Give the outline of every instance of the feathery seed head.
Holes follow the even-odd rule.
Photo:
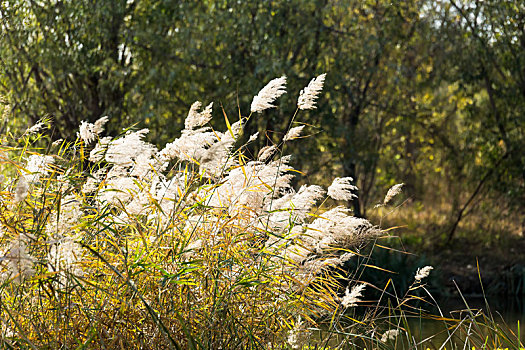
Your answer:
[[[292,349],[301,349],[311,335],[311,332],[305,329],[304,324],[300,318],[296,324],[295,324],[294,328],[289,331],[287,341]]]
[[[272,103],[286,92],[285,88],[286,82],[286,76],[282,76],[282,77],[271,80],[253,99],[251,105],[251,112],[260,112],[267,109],[276,107]]]
[[[123,137],[115,140],[110,141],[107,145],[107,150],[105,154],[105,160],[109,163],[121,166],[128,166],[133,165],[136,160],[141,156],[145,156],[146,155],[151,156],[157,152],[156,147],[142,140],[149,131],[148,129],[142,129],[135,132],[130,132]],[[103,139],[103,143],[101,143],[101,147],[105,146],[107,139]]]
[[[82,121],[79,128],[79,132],[78,134],[83,141],[87,144],[88,144],[95,140],[96,136],[96,135],[93,129],[94,129],[94,125],[85,121]]]
[[[79,263],[83,254],[83,248],[70,237],[64,237],[57,242],[57,244],[52,245],[48,254],[48,269],[51,271],[58,272],[59,279],[62,285],[66,284],[67,280],[66,276],[66,272],[70,273],[76,276],[83,276],[83,271]]]
[[[337,177],[333,181],[331,185],[328,189],[328,196],[335,200],[345,200],[347,201],[357,197],[352,191],[356,191],[358,188],[350,183],[354,180],[350,177],[345,177],[341,178]]]
[[[384,205],[388,204],[390,201],[402,191],[402,187],[404,186],[404,183],[400,183],[393,186],[389,189],[384,199],[383,204]]]
[[[14,277],[14,282],[18,284],[25,278],[30,277],[35,273],[33,266],[35,260],[28,252],[27,246],[23,239],[19,235],[12,243],[7,253],[2,258],[7,261],[8,272],[0,274],[0,279],[4,279],[7,277]],[[0,261],[0,266],[2,265]]]
[[[106,116],[99,118],[94,124],[92,130],[96,135],[100,135],[104,130],[104,125],[108,122],[109,118],[108,116]]]
[[[104,154],[108,148],[109,145],[112,139],[112,137],[105,137],[100,139],[90,153],[89,161],[94,163],[98,162],[104,158]]]
[[[61,144],[64,140],[62,138],[55,140],[52,144],[52,146],[57,146]]]
[[[28,182],[26,181],[25,177],[21,176],[16,186],[14,199],[15,203],[18,203],[25,200],[28,194],[29,186]]]
[[[103,132],[104,126],[110,118],[107,115],[98,119],[94,124],[84,121],[81,122],[78,135],[86,144],[89,144],[95,140],[99,134]]]
[[[300,136],[301,133],[305,126],[303,125],[301,126],[295,127],[290,129],[285,136],[283,140],[286,141],[294,139]]]
[[[262,147],[258,154],[258,160],[262,162],[264,162],[269,159],[276,153],[277,147],[278,146],[273,145]]]
[[[304,88],[300,93],[299,99],[297,104],[299,109],[304,110],[318,108],[314,105],[318,96],[322,90],[326,74],[324,73],[315,78],[311,80],[307,87]]]
[[[54,164],[54,158],[51,156],[36,154],[29,156],[25,169],[29,174],[24,176],[32,183],[40,180],[40,176],[48,174],[49,170],[49,165]]]
[[[247,143],[250,143],[254,141],[258,138],[259,134],[259,132],[255,132],[257,133],[251,135]]]
[[[45,124],[43,121],[39,121],[34,125],[27,129],[25,133],[28,134],[33,134],[38,132],[42,129]]]
[[[426,266],[422,268],[418,268],[415,277],[416,282],[421,282],[421,280],[429,276],[430,273],[433,268],[432,266]]]
[[[341,302],[342,306],[346,308],[351,307],[357,306],[357,303],[361,301],[359,297],[362,297],[362,292],[366,286],[365,284],[361,284],[354,286],[350,292],[347,286],[344,297],[342,298]]]
[[[385,343],[389,340],[393,340],[398,336],[400,332],[399,329],[391,329],[393,330],[389,330],[384,333],[383,334],[381,338],[381,342]]]
[[[185,121],[185,130],[192,130],[198,127],[201,127],[207,123],[212,119],[212,112],[213,102],[206,106],[202,112],[198,112],[202,105],[198,100],[192,104]]]

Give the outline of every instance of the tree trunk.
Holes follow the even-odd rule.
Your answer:
[[[354,143],[357,125],[359,120],[360,108],[359,106],[352,106],[351,102],[349,102],[350,107],[350,112],[348,116],[344,118],[345,130],[344,142],[342,154],[343,157],[342,161],[343,173],[343,177],[351,177],[355,186],[358,182],[357,165],[357,155],[356,148]],[[355,194],[359,196],[352,201],[353,210],[356,217],[362,217],[362,212],[358,190]]]

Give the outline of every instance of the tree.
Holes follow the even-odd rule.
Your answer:
[[[248,111],[252,97],[270,80],[284,74],[288,76],[288,92],[299,92],[313,77],[326,72],[325,94],[313,112],[301,112],[296,120],[308,124],[307,134],[316,136],[301,140],[300,146],[290,143],[286,147],[302,147],[296,160],[309,177],[351,176],[360,189],[359,198],[353,204],[356,215],[366,215],[368,209],[394,183],[405,182],[408,195],[417,201],[434,196],[431,188],[437,184],[451,191],[452,221],[461,218],[467,208],[481,193],[507,196],[519,205],[524,193],[525,160],[519,151],[523,144],[525,89],[523,11],[517,4],[490,1],[461,3],[414,0],[394,3],[383,0],[330,0],[214,1],[182,2],[154,0],[42,2],[34,0],[3,2],[1,6],[0,93],[12,108],[11,124],[33,123],[45,116],[53,117],[57,137],[69,137],[75,132],[81,120],[93,121],[105,115],[109,115],[111,133],[118,133],[120,127],[137,122],[150,129],[150,137],[160,145],[174,138],[193,101],[216,102],[215,111],[223,120],[221,107],[232,121]],[[279,107],[250,119],[248,133],[263,132],[266,137],[250,151],[255,152],[264,145],[279,142],[290,123],[296,105],[282,102]]]

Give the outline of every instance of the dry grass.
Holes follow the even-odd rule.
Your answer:
[[[360,280],[362,269],[373,268],[361,249],[386,232],[364,219],[354,218],[345,207],[326,208],[327,190],[314,185],[294,189],[290,184],[297,171],[290,167],[282,149],[299,133],[275,146],[275,153],[262,161],[245,157],[246,144],[241,143],[243,126],[251,115],[232,124],[223,110],[228,130],[223,132],[203,127],[211,115],[211,106],[198,113],[199,104],[190,114],[191,120],[179,138],[160,151],[144,140],[147,130],[129,130],[115,138],[102,138],[103,121],[82,124],[77,140],[48,145],[43,135],[26,132],[20,138],[4,134],[0,146],[0,160],[3,178],[0,184],[0,344],[6,348],[53,349],[57,348],[152,349],[176,348],[231,349],[239,348],[298,349],[311,342],[322,348],[391,347],[389,340],[381,341],[385,330],[397,329],[408,336],[409,331],[394,320],[406,316],[404,309],[417,310],[411,303],[421,299],[412,293],[399,297],[388,291],[389,285],[377,287]],[[339,179],[328,193],[337,193],[337,198],[351,198],[349,182]],[[367,289],[382,290],[383,297],[377,302],[366,301],[366,313],[359,309]],[[275,99],[267,93],[259,96],[258,106],[267,106]],[[344,265],[354,257],[362,261],[350,272]],[[425,289],[422,281],[414,281],[410,291]],[[396,304],[386,308],[381,302],[392,297]]]

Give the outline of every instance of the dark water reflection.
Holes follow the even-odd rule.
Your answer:
[[[481,297],[465,297],[464,301],[461,297],[442,298],[436,300],[439,308],[429,308],[427,303],[420,306],[428,314],[437,315],[441,313],[443,317],[457,319],[467,319],[470,313],[469,308],[474,314],[481,309],[485,315],[492,315],[493,320],[501,327],[511,330],[518,337],[518,321],[520,325],[520,337],[522,344],[525,343],[525,297],[514,297],[492,296],[486,300]],[[454,322],[444,322],[415,316],[413,317],[407,316],[411,339],[409,343],[404,332],[393,341],[383,344],[388,349],[415,349],[419,350],[436,349],[465,349],[472,350],[472,342],[468,348],[465,343],[465,334],[458,331],[453,331]],[[317,334],[314,342],[321,350],[326,345],[336,348],[348,348],[343,345],[345,337],[331,336],[326,341],[326,332],[325,335]],[[491,339],[483,349],[493,349]],[[501,344],[503,348],[514,349],[510,344]],[[407,329],[402,320],[392,322],[399,322],[401,328]],[[480,344],[479,337],[470,337],[476,339]],[[484,320],[482,318],[478,318],[479,323]],[[477,345],[476,350],[483,348]],[[462,327],[463,332],[468,327]],[[452,332],[452,337],[449,337]]]
[[[479,297],[465,297],[465,301],[461,297],[457,297],[437,300],[443,316],[458,319],[463,319],[469,315],[469,308],[475,312],[481,309],[485,315],[491,315],[498,325],[509,328],[518,336],[518,321],[520,326],[520,338],[524,343],[525,335],[525,297],[513,297],[493,296],[486,299]],[[449,338],[449,334],[443,321],[438,321],[427,319],[413,318],[408,321],[414,337],[418,343],[429,337],[435,336],[431,340],[426,341],[423,348],[438,349]],[[464,341],[464,337],[456,333],[453,337],[455,343],[460,344]],[[439,314],[438,308],[429,310],[433,314]],[[468,307],[464,304],[466,300]]]

